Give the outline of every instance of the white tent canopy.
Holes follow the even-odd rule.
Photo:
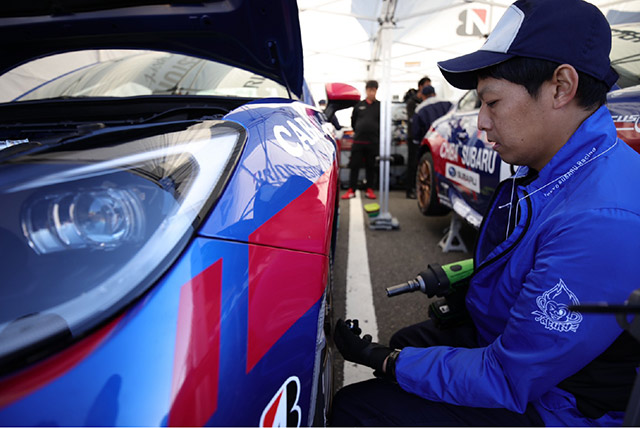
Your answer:
[[[314,97],[318,100],[325,97],[324,84],[328,82],[340,82],[352,84],[363,93],[366,80],[371,79],[382,81],[381,57],[379,32],[386,17],[392,24],[391,77],[391,94],[393,98],[401,100],[406,91],[417,86],[417,80],[426,75],[432,79],[433,85],[441,96],[455,100],[461,93],[445,83],[437,67],[436,62],[474,51],[482,45],[512,0],[298,0],[303,41],[305,76]],[[640,8],[640,0],[590,0],[601,9],[611,24],[633,20],[637,21]]]
[[[371,222],[371,227],[378,229],[394,229],[400,226],[388,211],[388,193],[389,189],[391,100],[401,100],[408,89],[417,87],[417,81],[424,76],[429,76],[436,91],[440,96],[455,102],[461,93],[446,83],[437,67],[437,62],[472,52],[479,49],[513,0],[305,0],[298,0],[304,55],[305,78],[315,99],[322,99],[325,95],[324,85],[328,82],[340,82],[352,84],[363,93],[366,80],[375,79],[380,83],[379,97],[381,101],[380,136],[380,195],[381,207],[379,216]],[[640,9],[640,0],[592,0],[603,12],[611,24],[637,20]]]

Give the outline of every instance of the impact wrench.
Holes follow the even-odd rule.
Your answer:
[[[429,305],[429,315],[436,325],[441,328],[463,324],[468,320],[468,315],[464,304],[464,300],[469,283],[469,279],[473,273],[473,258],[447,264],[442,266],[438,264],[429,264],[426,270],[419,273],[416,278],[404,283],[386,288],[387,296],[391,297],[410,292],[421,291],[430,298],[436,296],[442,298],[436,300]]]

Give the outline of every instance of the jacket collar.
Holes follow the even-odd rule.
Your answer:
[[[550,196],[557,189],[570,180],[573,175],[597,157],[604,153],[617,143],[616,129],[607,106],[602,106],[586,119],[543,169],[539,173],[537,178],[531,182],[527,189],[530,194],[535,191],[541,193],[546,196]],[[526,166],[517,170],[516,177],[525,176],[529,171]]]
[[[416,112],[424,107],[428,105],[437,103],[443,101],[442,99],[441,99],[436,95],[432,97],[430,97],[421,102],[416,108]]]

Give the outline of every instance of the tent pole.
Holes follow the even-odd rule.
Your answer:
[[[379,196],[381,204],[380,213],[375,217],[370,220],[370,228],[378,230],[390,230],[399,228],[399,224],[397,220],[390,215],[389,208],[389,185],[390,163],[391,123],[391,64],[392,32],[394,25],[392,21],[392,14],[385,14],[380,22],[381,27],[378,34],[380,45],[380,51],[382,55],[382,67],[383,71],[380,123],[380,170],[379,179],[380,185]],[[389,0],[389,6],[393,7],[394,0]]]

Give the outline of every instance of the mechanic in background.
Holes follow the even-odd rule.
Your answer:
[[[342,199],[349,199],[355,197],[355,190],[357,186],[360,168],[364,167],[366,172],[366,191],[365,196],[370,199],[377,199],[372,187],[375,182],[376,170],[375,159],[379,152],[380,114],[380,103],[376,98],[378,86],[378,82],[374,80],[370,80],[365,84],[366,98],[357,103],[354,107],[351,119],[354,134],[349,165],[350,171],[349,187],[346,193],[342,195]]]
[[[480,51],[437,64],[447,80],[460,89],[477,89],[482,102],[477,123],[504,161],[520,166],[515,175],[499,184],[479,232],[474,257],[475,270],[466,295],[466,306],[473,324],[440,331],[429,321],[400,330],[392,337],[389,348],[362,338],[341,319],[337,323],[334,340],[344,359],[372,367],[383,377],[346,386],[335,395],[332,424],[342,426],[374,425],[497,426],[620,426],[636,376],[640,346],[612,315],[579,313],[569,306],[592,302],[623,303],[639,285],[640,265],[635,259],[640,250],[640,156],[617,137],[614,124],[605,103],[607,92],[618,79],[610,64],[611,28],[597,7],[581,0],[519,0],[509,7]]]
[[[415,114],[412,120],[412,138],[415,144],[419,145],[425,135],[435,120],[448,112],[452,108],[452,103],[441,99],[437,97],[435,90],[431,85],[425,85],[420,92],[422,101],[416,108]]]
[[[411,122],[417,106],[423,100],[418,95],[424,86],[432,84],[430,78],[426,76],[418,80],[418,89],[411,89],[406,92],[403,101],[405,102],[407,115],[407,143],[408,151],[406,183],[406,197],[409,199],[416,199],[416,176],[418,147],[420,143],[413,140],[412,135],[412,126]]]

